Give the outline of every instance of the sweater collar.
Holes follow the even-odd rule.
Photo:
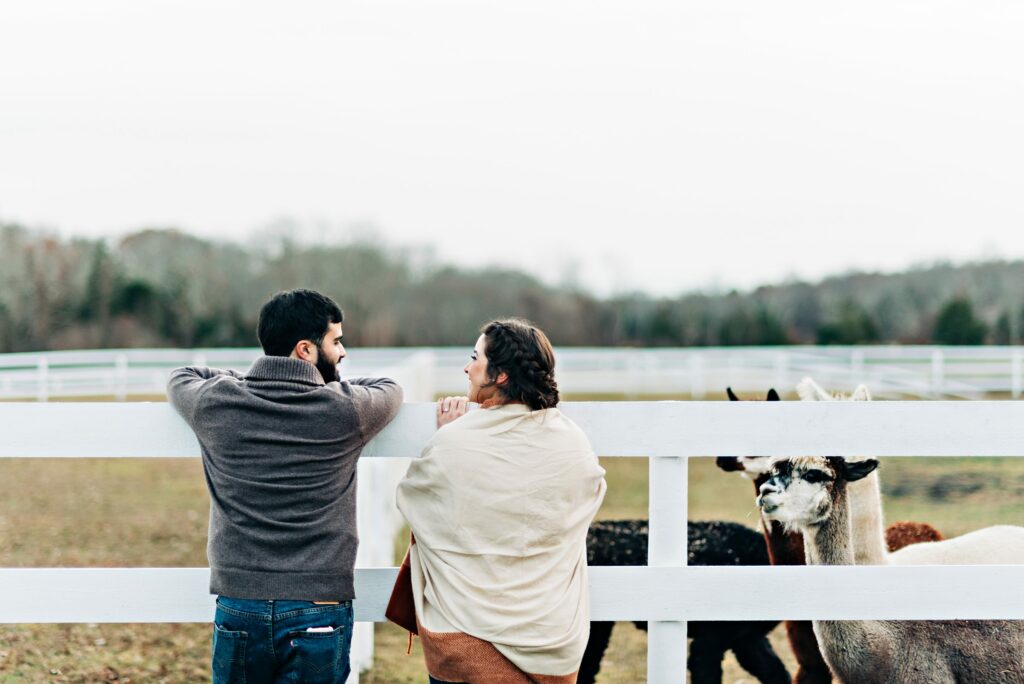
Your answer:
[[[289,357],[269,356],[261,356],[253,364],[246,376],[247,381],[277,381],[292,382],[310,385],[321,386],[325,385],[324,379],[314,365],[299,359]]]

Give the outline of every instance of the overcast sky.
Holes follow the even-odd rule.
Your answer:
[[[435,245],[438,258],[476,267],[494,263],[526,268],[555,283],[572,275],[600,293],[636,288],[667,295],[699,287],[745,287],[795,276],[813,278],[848,268],[890,269],[941,258],[1024,257],[1024,3],[992,1],[729,2],[376,1],[370,2],[73,1],[0,4],[0,218],[70,234],[116,235],[145,226],[172,226],[207,236],[243,240],[283,218],[297,219],[307,237],[337,238],[372,224],[390,244]]]

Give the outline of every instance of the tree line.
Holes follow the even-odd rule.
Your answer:
[[[89,348],[254,346],[257,309],[275,291],[300,287],[315,288],[333,296],[346,312],[346,342],[366,346],[471,345],[481,324],[496,316],[525,316],[543,327],[557,346],[714,346],[804,344],[1018,344],[1024,337],[1024,261],[990,261],[964,265],[938,264],[894,274],[849,273],[812,283],[796,281],[757,288],[751,292],[685,293],[675,298],[636,293],[600,298],[575,286],[554,286],[517,270],[455,268],[412,252],[365,240],[339,245],[305,245],[283,238],[253,246],[204,239],[175,230],[142,230],[115,241],[59,237],[8,224],[0,226],[0,352]]]

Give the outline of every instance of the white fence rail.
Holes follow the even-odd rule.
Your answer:
[[[807,347],[647,349],[562,348],[557,351],[559,383],[564,392],[580,394],[609,393],[630,397],[673,394],[699,399],[711,392],[722,393],[727,385],[739,391],[762,392],[771,387],[789,389],[808,374],[828,388],[849,388],[864,381],[879,397],[980,398],[996,394],[1019,397],[1024,387],[1024,347],[942,347],[917,346]],[[103,350],[0,355],[0,399],[35,399],[43,402],[51,398],[101,396],[122,400],[131,396],[162,395],[170,369],[183,365],[211,365],[244,371],[260,353],[258,349]],[[468,359],[469,348],[353,348],[340,368],[348,375],[376,374],[415,355],[432,359],[432,389],[446,394],[466,391],[462,368]]]
[[[696,402],[567,403],[563,408],[586,431],[600,456],[650,457],[650,567],[591,569],[592,617],[604,620],[648,619],[648,677],[651,682],[678,682],[686,668],[685,621],[695,619],[1024,619],[1024,593],[1007,589],[1024,585],[1024,567],[686,567],[686,458],[693,456],[730,455],[1024,456],[1024,404],[1013,402],[756,403]],[[206,568],[169,569],[0,569],[0,622],[206,622],[212,617]],[[195,457],[199,449],[187,426],[164,404],[24,404],[0,404],[0,458],[79,457]],[[406,404],[395,421],[368,446],[363,455],[371,459],[414,458],[433,431],[434,405]],[[381,621],[395,569],[361,567],[357,572],[356,616],[359,621]]]

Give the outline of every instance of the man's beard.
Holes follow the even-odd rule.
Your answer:
[[[326,383],[340,381],[340,376],[338,372],[337,365],[328,360],[322,348],[318,346],[318,357],[315,366],[323,378]]]

